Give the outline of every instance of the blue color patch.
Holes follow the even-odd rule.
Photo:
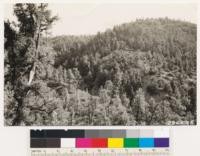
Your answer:
[[[139,138],[139,147],[142,148],[149,148],[154,147],[154,138]]]

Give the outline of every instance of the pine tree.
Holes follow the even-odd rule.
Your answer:
[[[48,5],[49,4],[39,3],[41,4],[25,3],[17,3],[14,8],[14,12],[16,16],[19,23],[18,26],[21,34],[27,37],[31,37],[35,42],[35,55],[34,59],[35,59],[32,66],[32,69],[30,70],[29,79],[28,85],[30,85],[34,77],[37,65],[39,54],[38,48],[40,43],[42,33],[45,31],[47,31],[58,18],[55,16],[51,17],[51,13],[50,10],[47,9]]]
[[[144,122],[145,111],[147,106],[147,103],[145,99],[144,93],[142,89],[143,88],[139,88],[136,93],[136,95],[132,104],[132,108],[137,124],[142,124],[142,122]]]
[[[119,96],[116,95],[111,101],[110,105],[109,106],[109,110],[111,110],[109,114],[109,117],[111,121],[111,125],[127,125],[128,122],[129,124],[128,118],[129,120],[128,115],[126,109],[123,105],[122,106],[121,99],[120,100]]]

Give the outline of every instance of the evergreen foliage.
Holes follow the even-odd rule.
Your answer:
[[[196,56],[197,28],[195,24],[166,18],[137,20],[133,22],[120,25],[101,33],[91,36],[60,36],[46,39],[42,36],[45,31],[49,29],[57,18],[56,16],[52,16],[47,4],[33,4],[15,4],[14,11],[18,21],[18,25],[13,25],[8,21],[4,21],[5,69],[5,85],[4,89],[5,95],[5,106],[4,113],[6,125],[114,125],[155,125],[196,124]],[[34,77],[30,81],[31,73],[34,73]]]

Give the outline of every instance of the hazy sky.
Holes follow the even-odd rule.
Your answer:
[[[168,17],[173,19],[177,19],[197,23],[197,5],[193,4],[182,4],[178,3],[170,4],[115,4],[91,4],[93,3],[87,4],[54,4],[50,3],[49,7],[52,11],[52,13],[59,16],[60,20],[55,23],[51,31],[53,35],[75,35],[94,34],[98,32],[98,31],[102,32],[108,28],[112,28],[114,25],[118,25],[126,22],[130,22],[140,18],[149,18]],[[5,14],[5,18],[13,19],[13,14],[12,10],[13,10],[11,5],[6,5]]]

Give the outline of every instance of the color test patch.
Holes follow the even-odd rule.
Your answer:
[[[138,148],[139,146],[139,139],[137,138],[125,138],[124,141],[124,147],[127,148]]]
[[[46,148],[46,139],[40,138],[32,138],[30,143],[30,147],[33,148]]]
[[[75,138],[61,138],[61,148],[75,148],[75,144],[76,140]]]
[[[154,146],[157,147],[169,147],[169,138],[154,138]]]
[[[154,139],[152,138],[139,138],[139,147],[142,148],[150,148],[154,147]]]
[[[139,138],[140,134],[140,130],[139,129],[135,129],[133,130],[127,130],[126,133],[126,137],[124,138]]]
[[[92,148],[107,148],[108,146],[108,139],[106,138],[95,138],[97,139],[92,139]]]
[[[46,147],[49,148],[60,148],[61,144],[61,139],[59,138],[50,138],[46,139]]]
[[[122,138],[108,138],[108,148],[123,148],[124,144],[124,139]]]
[[[92,139],[86,138],[77,138],[76,141],[76,148],[91,148],[92,146]]]
[[[31,139],[31,148],[60,148],[61,146],[61,140],[58,138],[33,138],[35,139]]]

